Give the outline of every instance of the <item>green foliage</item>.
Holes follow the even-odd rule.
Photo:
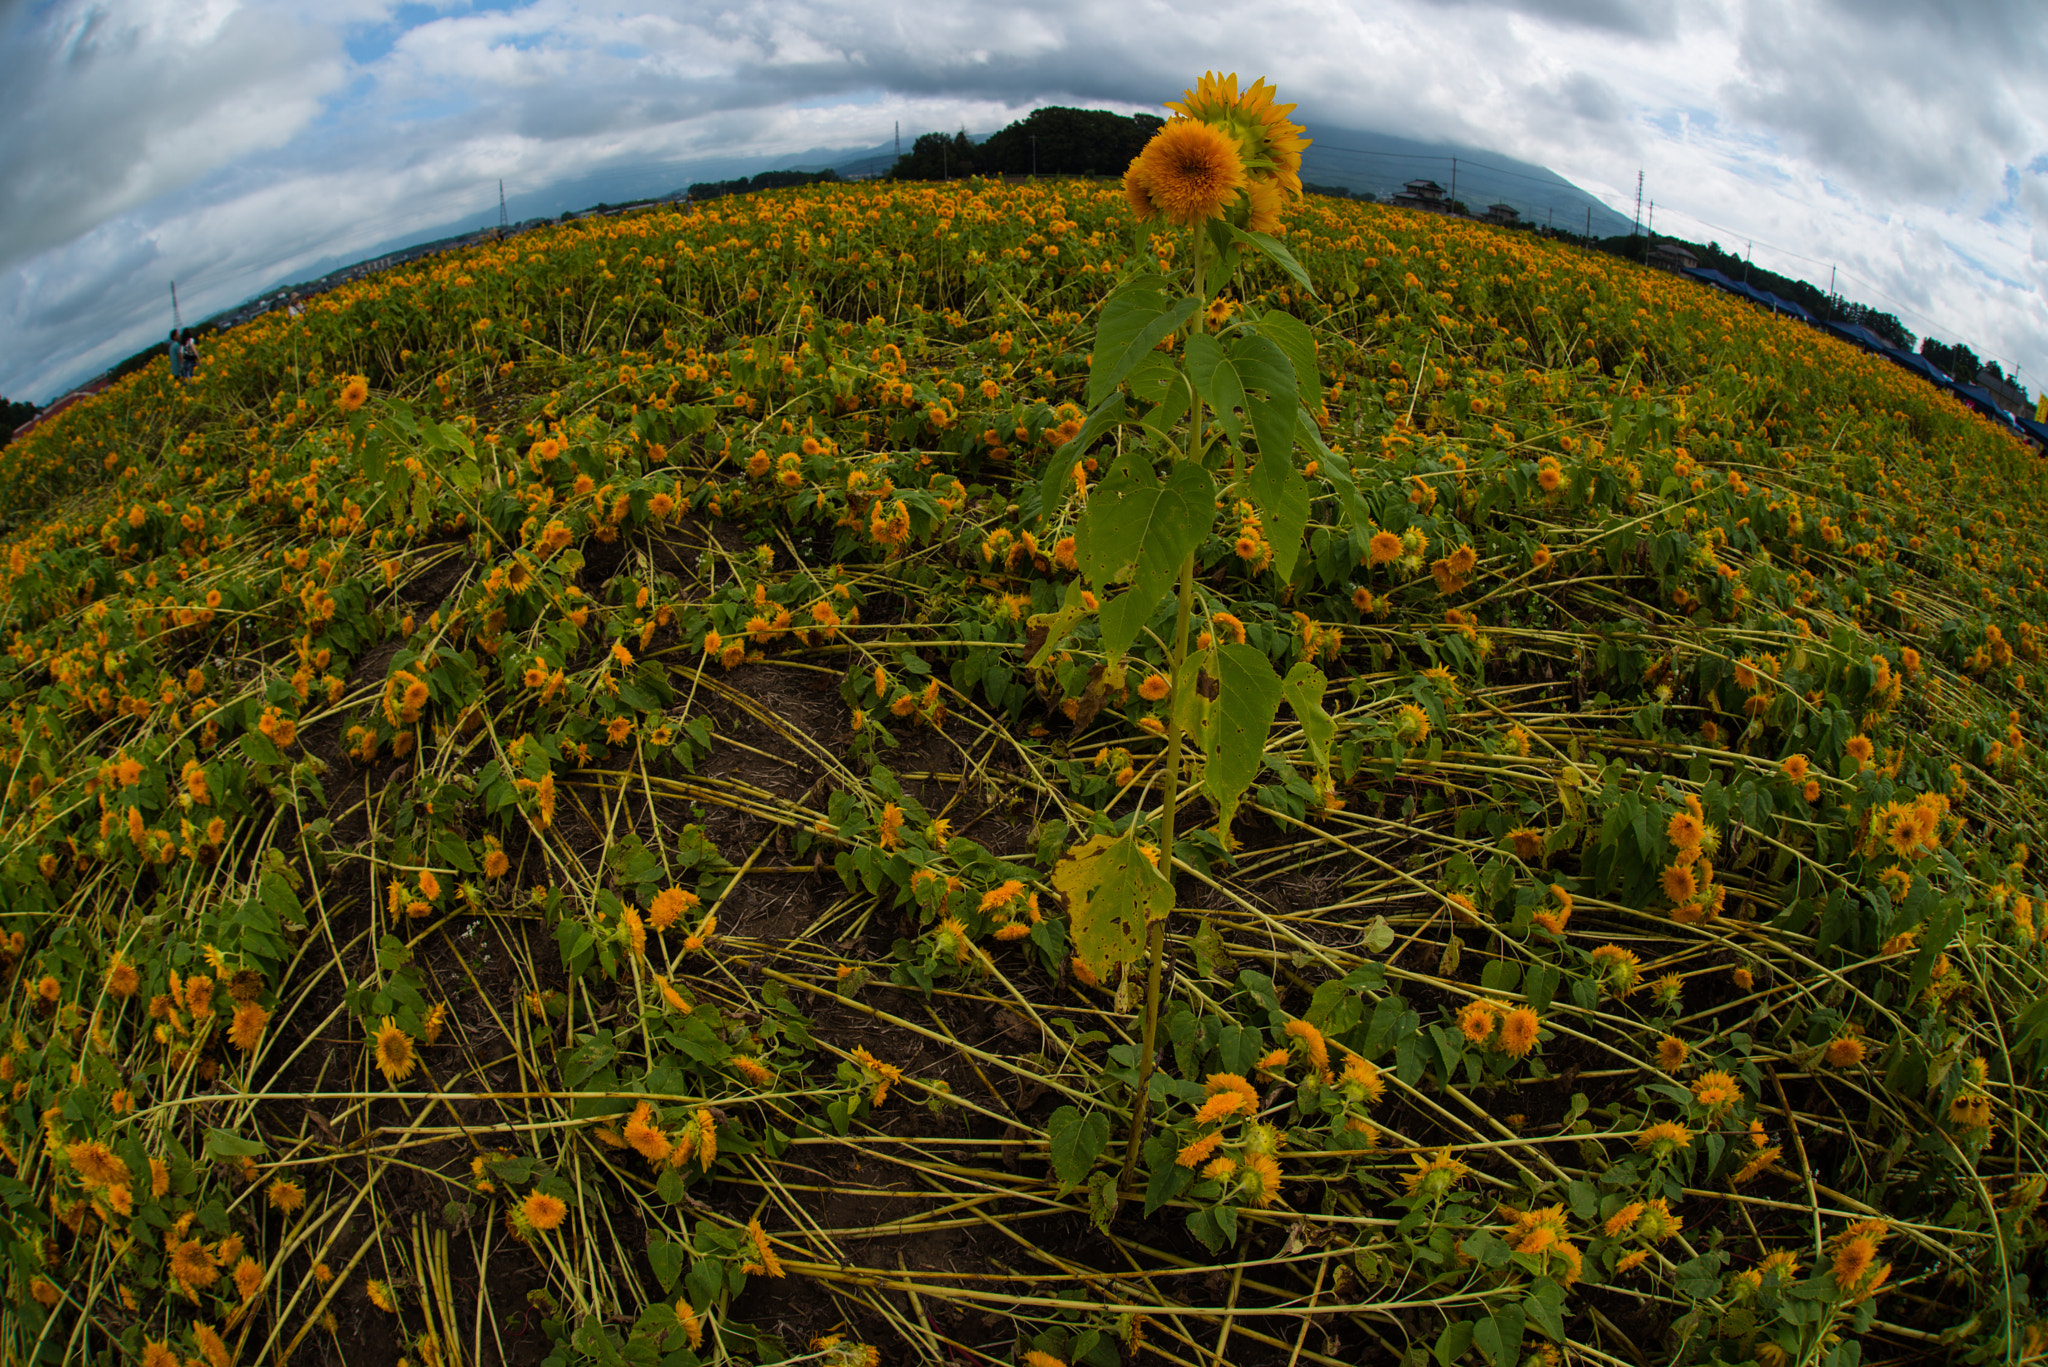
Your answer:
[[[1293,210],[1283,239],[1132,240],[1116,186],[826,186],[567,227],[394,274],[224,336],[191,386],[148,367],[9,448],[0,632],[0,965],[10,1001],[1,1121],[8,1352],[204,1358],[196,1326],[236,1323],[265,1358],[320,1330],[323,1260],[339,1324],[374,1321],[416,1362],[429,1325],[590,1362],[854,1358],[856,1327],[902,1358],[983,1315],[995,1342],[1108,1365],[1237,1304],[1225,1358],[1502,1362],[1561,1342],[1663,1361],[2011,1360],[2037,1346],[2043,1057],[2038,672],[2046,643],[2038,460],[1884,365],[1668,278],[1518,236],[1324,199]],[[364,1042],[390,1016],[420,1066],[388,1079]],[[1149,573],[1155,592],[1120,645],[1105,618]],[[186,1293],[169,1273],[186,1240],[217,1275]],[[1159,965],[1153,1050],[1134,1005]],[[228,1248],[266,1279],[245,1303]]]

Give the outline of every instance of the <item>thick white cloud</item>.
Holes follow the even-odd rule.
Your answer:
[[[1841,292],[2048,378],[2048,31],[2024,0],[1544,0],[1273,0],[1250,27],[1235,12],[1166,1],[922,4],[885,0],[543,0],[515,8],[452,0],[400,33],[384,0],[55,0],[30,13],[20,2],[0,12],[9,80],[0,95],[0,325],[0,391],[43,397],[161,333],[164,279],[205,312],[404,237],[489,221],[502,175],[521,214],[668,190],[717,161],[734,173],[818,148],[866,146],[934,129],[990,130],[1040,103],[1152,108],[1209,65],[1272,77],[1311,122],[1470,143],[1551,166],[1629,212],[1640,167],[1663,229],[1736,247],[1753,239],[1758,262],[1823,284],[1834,263]]]
[[[93,4],[17,5],[3,28],[5,81],[0,83],[0,151],[0,268],[8,267],[251,152],[282,146],[319,114],[322,98],[345,78],[339,38],[332,29],[302,21],[287,10],[239,6],[232,0],[99,0]]]

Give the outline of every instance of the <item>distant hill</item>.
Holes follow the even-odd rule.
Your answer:
[[[1592,236],[1602,238],[1630,231],[1631,219],[1549,169],[1467,145],[1421,142],[1396,136],[1313,123],[1306,128],[1313,142],[1304,155],[1302,174],[1305,180],[1389,199],[1409,180],[1433,179],[1477,215],[1496,202],[1513,205],[1526,223],[1579,233],[1588,231],[1588,211]]]

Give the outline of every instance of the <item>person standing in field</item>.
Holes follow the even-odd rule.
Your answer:
[[[199,359],[196,341],[188,329],[183,340],[182,355],[184,367],[183,378],[190,379],[195,375]]]
[[[183,381],[187,375],[185,356],[180,331],[174,328],[169,332],[168,349],[173,380]]]

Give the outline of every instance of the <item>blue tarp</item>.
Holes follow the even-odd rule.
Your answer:
[[[2043,447],[2048,449],[2048,425],[2025,416],[2018,416],[2014,419],[2021,431]]]
[[[1831,321],[1823,325],[1830,331],[1867,350],[1882,353],[1890,349],[1890,344],[1873,332],[1859,324]]]
[[[1758,296],[1773,308],[1810,324],[1815,321],[1810,313],[1799,305],[1767,291],[1757,291]]]
[[[1815,322],[1812,316],[1800,306],[1773,294],[1733,279],[1713,268],[1688,268],[1682,274],[1747,299],[1762,306],[1809,323]]]
[[[1982,387],[1972,384],[1951,383],[1947,386],[1963,401],[2000,425],[2010,428],[2015,426],[2013,419],[2003,411],[1989,392]]]
[[[1936,384],[1945,387],[1953,386],[1952,379],[1922,356],[1895,348],[1887,347],[1884,354],[1896,364],[1916,373]]]

